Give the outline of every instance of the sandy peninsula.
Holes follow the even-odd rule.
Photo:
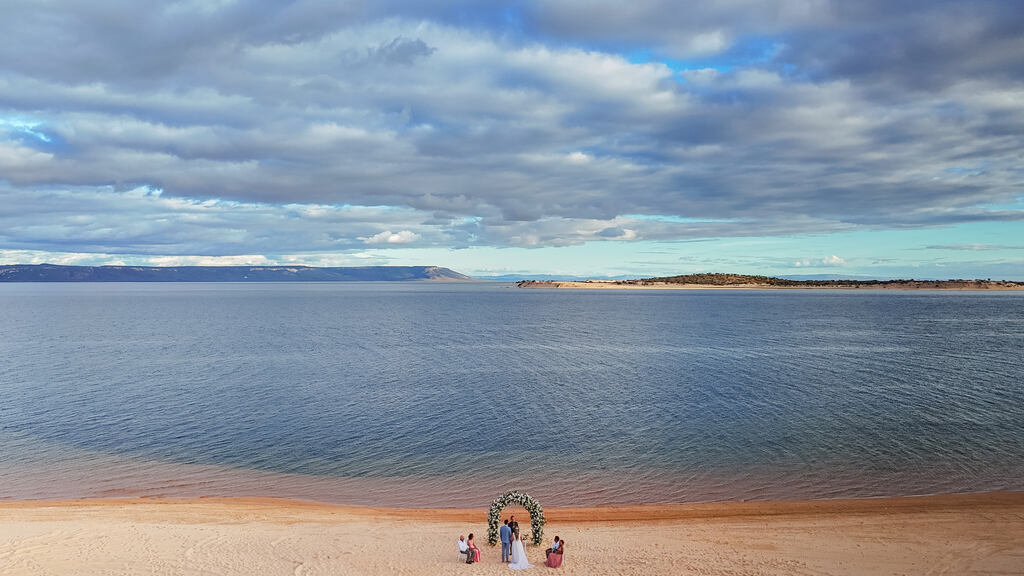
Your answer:
[[[590,280],[572,281],[521,281],[516,284],[521,288],[599,290],[705,290],[709,289],[726,290],[774,289],[763,285],[753,284],[714,285],[671,283],[658,282],[644,283],[631,283],[620,281]]]
[[[477,575],[513,573],[500,563],[498,550],[483,545],[484,561],[470,566],[456,561],[456,536],[474,531],[483,544],[486,532],[486,509],[411,510],[341,506],[277,499],[142,499],[0,502],[0,572],[7,575],[50,574],[332,574]],[[558,534],[568,541],[563,574],[725,575],[748,574],[1020,574],[1024,561],[1024,492],[858,500],[547,509],[546,541]],[[559,573],[542,565],[543,549],[529,546],[526,554],[536,566],[527,573]]]
[[[681,281],[660,281],[656,279],[614,281],[608,280],[579,280],[569,281],[547,280],[540,281],[532,280],[520,281],[515,284],[521,288],[593,290],[933,290],[956,291],[1024,291],[1024,283],[1004,281],[920,281],[916,280],[875,282],[851,281],[798,281],[774,283],[750,281],[738,281],[726,283],[705,283]]]

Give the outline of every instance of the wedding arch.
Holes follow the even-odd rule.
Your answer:
[[[530,515],[531,523],[531,537],[533,544],[538,545],[542,542],[543,528],[545,521],[542,508],[537,500],[523,492],[515,490],[505,493],[494,500],[491,505],[488,516],[488,543],[493,546],[499,542],[499,525],[501,511],[507,506],[515,504],[523,506]]]

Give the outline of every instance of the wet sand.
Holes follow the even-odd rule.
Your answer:
[[[341,506],[290,500],[258,498],[134,499],[0,502],[0,574],[512,574],[499,560],[499,550],[486,545],[486,509],[402,509]],[[526,548],[535,573],[545,573],[543,549],[556,534],[568,541],[563,574],[1020,574],[1024,565],[1024,492],[990,494],[795,502],[761,502],[580,508],[546,508],[545,546]],[[469,566],[457,562],[455,540],[472,531],[483,549],[483,562]]]

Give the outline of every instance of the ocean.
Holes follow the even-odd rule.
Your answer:
[[[500,283],[71,284],[0,284],[0,499],[142,496],[276,496],[342,503],[410,507],[485,506],[505,489],[523,489],[550,506],[866,497],[1024,489],[1024,292],[821,290],[763,291],[586,291],[523,289]]]

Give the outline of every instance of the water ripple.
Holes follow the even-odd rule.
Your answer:
[[[987,293],[765,292],[609,293],[519,290],[502,285],[175,285],[0,285],[0,398],[0,499],[135,495],[270,495],[353,503],[399,505],[481,505],[502,489],[517,487],[564,505],[781,498],[823,498],[1024,489],[1024,295]]]

